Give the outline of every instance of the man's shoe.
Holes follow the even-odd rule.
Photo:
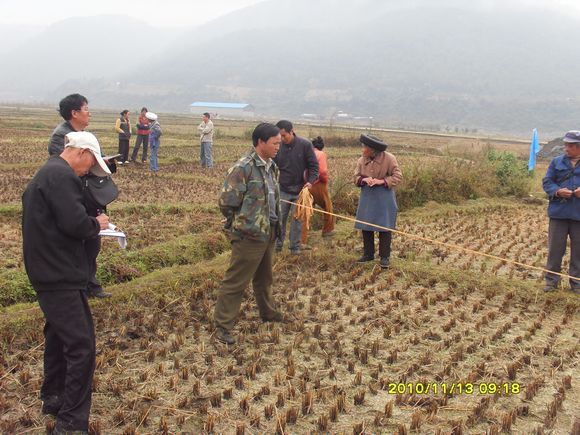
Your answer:
[[[358,263],[364,263],[369,262],[374,260],[374,258],[375,257],[371,256],[364,255],[358,259],[357,262]]]
[[[277,311],[267,318],[262,318],[262,321],[265,322],[284,322],[284,318],[282,313],[278,311]]]
[[[380,267],[385,269],[389,267],[390,265],[390,261],[388,257],[381,257],[380,260]]]
[[[103,299],[112,297],[112,293],[107,292],[103,291],[97,293],[96,294],[95,292],[94,297],[101,299]]]
[[[276,246],[275,249],[276,252],[281,252],[282,250],[282,246]]]
[[[580,287],[571,287],[571,291],[576,294],[580,295]]]
[[[291,251],[290,249],[290,254],[296,256],[301,254],[301,250],[299,249],[292,249]]]
[[[89,291],[88,293],[88,297],[90,298],[94,298],[103,299],[112,297],[112,293],[106,292],[105,291],[101,289],[100,291]]]
[[[546,283],[543,289],[544,292],[553,292],[557,290],[557,285],[549,283]]]
[[[331,230],[333,231],[327,232],[322,234],[322,237],[332,237],[336,234],[335,230]]]
[[[57,415],[63,404],[63,400],[58,395],[52,395],[42,399],[43,402],[41,411],[43,415],[48,415],[57,416]]]
[[[312,247],[310,245],[306,244],[301,244],[301,248],[299,249],[304,250],[312,250]]]
[[[219,327],[217,328],[216,329],[216,339],[221,342],[228,345],[232,345],[236,343],[234,338],[229,331],[223,328]]]

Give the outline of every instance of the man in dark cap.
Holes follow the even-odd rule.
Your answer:
[[[319,178],[319,165],[311,142],[295,134],[292,123],[287,120],[281,120],[276,125],[280,130],[282,142],[280,149],[274,160],[280,169],[280,199],[294,203],[298,200],[300,193],[304,187],[311,188],[314,182]],[[290,231],[290,254],[299,255],[301,251],[301,239],[302,227],[301,221],[294,218],[295,206],[285,202],[281,202],[281,232],[276,241],[276,249],[281,252],[286,232],[286,226],[289,215],[291,220]]]
[[[559,273],[561,269],[561,263],[566,249],[567,239],[570,238],[570,260],[569,275],[580,278],[580,164],[580,131],[573,130],[566,133],[563,139],[565,147],[565,154],[554,158],[549,165],[546,175],[543,179],[543,187],[549,198],[548,212],[549,220],[548,247],[548,256],[546,269]],[[560,276],[548,273],[545,277],[545,284],[544,291],[549,292],[556,290],[559,284]],[[580,295],[580,280],[570,279],[569,283],[573,292]]]
[[[386,152],[387,145],[381,139],[374,136],[362,134],[360,138],[362,149],[362,157],[358,160],[355,172],[355,184],[362,189],[357,211],[356,217],[359,222],[355,222],[355,228],[362,230],[364,248],[362,257],[357,262],[362,263],[374,261],[374,232],[379,232],[379,245],[380,267],[385,268],[389,267],[392,233],[387,228],[395,229],[398,209],[393,188],[402,181],[403,177],[395,156]],[[369,224],[373,224],[384,228],[378,228]]]

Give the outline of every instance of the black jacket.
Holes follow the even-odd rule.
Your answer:
[[[119,126],[122,131],[123,129],[123,133],[118,133],[118,136],[119,140],[129,140],[131,136],[131,127],[128,121],[122,116],[118,119],[120,120],[120,124]]]
[[[37,172],[27,187],[22,197],[23,210],[22,215],[23,251],[25,267],[32,286],[37,291],[66,290],[81,290],[87,287],[88,276],[88,264],[84,246],[84,239],[95,237],[99,231],[99,225],[96,218],[88,216],[83,200],[83,191],[81,180],[63,158],[56,156],[49,159],[45,165]]]
[[[313,183],[318,179],[319,171],[318,161],[315,155],[311,142],[299,136],[295,136],[293,141],[288,145],[281,143],[278,153],[274,159],[275,163],[278,165],[280,174],[279,178],[280,190],[288,193],[297,194],[301,191],[304,186],[306,177],[308,182]]]
[[[68,133],[76,131],[67,120],[60,124],[54,129],[49,142],[48,149],[49,156],[60,155],[64,149],[64,138]]]

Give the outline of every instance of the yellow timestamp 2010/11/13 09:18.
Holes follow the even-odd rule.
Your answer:
[[[476,383],[448,383],[444,382],[416,383],[410,382],[408,383],[388,383],[387,388],[388,394],[416,394],[420,395],[425,394],[444,394],[442,395],[451,394],[503,394],[508,395],[519,394],[521,391],[521,385],[516,382],[500,382],[496,383],[492,382]]]

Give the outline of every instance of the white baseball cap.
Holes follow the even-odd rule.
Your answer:
[[[147,112],[145,115],[146,118],[152,121],[156,121],[158,118],[158,117],[155,113],[151,112]]]
[[[103,177],[112,174],[101,156],[101,151],[99,143],[96,137],[92,133],[84,131],[80,132],[71,132],[65,135],[68,141],[65,145],[65,148],[68,147],[83,149],[88,149],[92,152],[96,159],[97,163],[88,170],[95,175]]]

